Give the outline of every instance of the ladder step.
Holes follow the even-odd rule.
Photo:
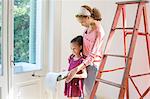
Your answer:
[[[134,29],[131,27],[127,28],[114,28],[117,29],[127,29],[125,30],[129,29],[133,29],[132,30]]]
[[[109,81],[102,79],[97,79],[95,80],[106,84],[120,88],[121,88],[121,84],[119,84]]]
[[[150,75],[150,73],[143,73],[145,74],[140,74],[129,76],[131,78],[143,76],[148,75]]]
[[[128,58],[128,56],[120,55],[107,54],[103,54],[107,56],[119,57],[124,58]]]
[[[125,4],[135,4],[144,3],[148,3],[150,1],[146,0],[142,0],[144,1],[141,0],[139,1],[126,1],[120,2],[116,2],[116,4],[124,5]]]
[[[102,73],[111,72],[120,70],[125,69],[125,67],[121,67],[119,68],[108,70],[104,70],[99,72]]]
[[[138,32],[138,35],[144,36],[149,35],[150,35],[150,34],[142,32]],[[134,33],[132,32],[127,32],[126,35],[132,35]]]

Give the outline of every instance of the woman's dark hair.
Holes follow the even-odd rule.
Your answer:
[[[72,39],[70,43],[77,43],[78,45],[83,47],[83,37],[80,35],[78,36],[76,36],[76,37]],[[83,48],[79,51],[82,52],[83,50]]]
[[[101,14],[98,9],[94,8],[92,10],[91,16],[94,20],[101,21],[102,20],[101,15]]]

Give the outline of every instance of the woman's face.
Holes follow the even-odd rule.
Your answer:
[[[90,17],[78,17],[77,19],[80,24],[85,27],[89,27],[91,19],[90,21]]]

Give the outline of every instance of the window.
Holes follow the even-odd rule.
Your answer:
[[[2,0],[0,0],[0,75],[2,75]]]
[[[40,21],[41,20],[40,13],[41,9],[40,11],[41,5],[37,2],[40,0],[14,0],[14,13],[13,11],[14,19],[14,53],[15,69],[15,73],[19,73],[28,71],[37,70],[41,69],[40,64],[40,35],[41,31],[40,30],[41,26],[37,24],[41,24]],[[38,9],[37,7],[38,5]]]

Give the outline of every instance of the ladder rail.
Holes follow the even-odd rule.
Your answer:
[[[116,19],[118,19],[121,12],[122,8],[123,5],[119,5],[121,6],[117,6],[116,12],[114,18],[113,23],[111,28],[110,33],[107,40],[106,45],[104,49],[104,53],[107,53],[108,50],[107,50],[109,46],[115,31],[114,32],[114,28],[116,28],[118,20]],[[99,82],[97,81],[95,81],[94,86],[91,93],[90,98],[90,99],[94,99],[95,93],[96,95],[97,88],[99,84]],[[103,70],[107,57],[106,55],[103,55],[102,61],[99,67],[99,70],[102,71],[103,71]],[[98,72],[97,76],[95,77],[98,78],[100,79],[102,75],[102,73]]]
[[[123,45],[124,49],[124,56],[128,55],[127,54],[127,48],[126,44],[127,46],[126,34],[126,30],[129,29],[133,29],[131,28],[126,28],[126,12],[125,5],[122,9],[122,19],[123,23],[122,21],[123,27],[123,31],[122,29],[123,33],[123,37],[124,47]],[[126,93],[126,98],[129,99],[129,91],[128,88],[129,90],[128,86],[129,88],[128,81],[127,79],[127,83],[126,90],[127,88]],[[127,58],[124,58],[124,62],[126,63],[127,62]]]
[[[146,40],[147,44],[146,42],[147,48],[148,57],[149,63],[149,69],[150,67],[150,34],[147,32],[149,31],[148,24],[148,20],[147,15],[148,17],[147,12],[147,8],[145,3],[145,8],[144,6],[143,13],[144,23],[145,29],[144,27],[145,31],[146,35],[147,33],[146,38]],[[148,34],[149,34],[149,35],[148,36]]]
[[[107,50],[110,45],[110,43],[113,37],[115,30],[115,29],[117,25],[117,21],[118,22],[117,18],[118,19],[121,12],[122,6],[124,5],[120,5],[119,7],[118,5],[116,11],[113,22],[110,32],[110,33],[107,39],[105,48],[104,49],[104,54],[108,52],[108,50]],[[116,22],[115,20],[116,20],[117,20]]]
[[[130,79],[132,83],[139,95],[140,96],[142,96],[138,88],[132,78],[130,76]]]
[[[131,39],[130,46],[128,54],[128,57],[133,57],[134,52],[135,48],[136,40],[137,40],[138,30],[141,18],[142,14],[143,6],[144,8],[143,3],[139,3],[137,12],[135,21],[134,25],[133,34]],[[129,73],[131,67],[132,59],[127,59],[127,61],[125,71],[123,77],[122,84],[123,86],[127,86],[127,82]],[[117,98],[122,99],[123,99],[123,98],[125,94],[126,89],[125,88],[121,88],[120,90],[119,97]]]
[[[149,87],[143,94],[140,99],[144,99],[143,98],[150,90],[150,85]]]

